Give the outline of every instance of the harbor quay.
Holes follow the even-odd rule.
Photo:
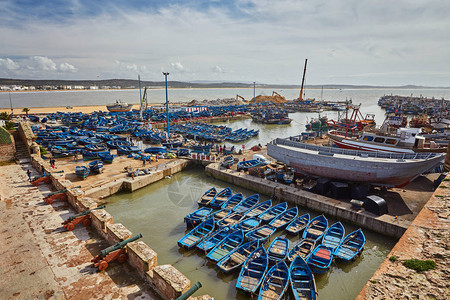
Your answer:
[[[217,179],[296,205],[343,220],[385,235],[397,238],[403,237],[392,251],[392,256],[398,257],[398,262],[394,264],[388,257],[358,297],[362,299],[376,299],[380,295],[389,295],[389,288],[380,283],[390,281],[393,286],[398,279],[405,286],[404,280],[395,278],[395,270],[400,270],[412,278],[419,279],[412,271],[403,267],[400,263],[415,254],[420,258],[432,258],[439,267],[427,272],[427,287],[438,285],[439,290],[446,294],[445,284],[433,276],[445,278],[446,256],[441,253],[447,238],[444,230],[448,224],[447,206],[441,203],[446,200],[446,177],[438,190],[433,193],[433,176],[421,177],[406,187],[394,191],[403,199],[416,199],[408,212],[400,207],[398,216],[394,211],[382,216],[372,214],[347,202],[308,192],[293,186],[273,182],[231,169],[221,168],[218,162],[213,163],[186,158],[163,159],[149,162],[144,166],[142,161],[123,156],[116,158],[112,164],[106,165],[102,173],[81,180],[74,174],[74,167],[83,163],[71,157],[57,159],[53,169],[48,159],[44,159],[39,155],[31,153],[29,160],[23,160],[17,165],[1,166],[2,174],[8,180],[2,190],[1,204],[8,213],[2,215],[2,223],[9,228],[8,220],[15,214],[16,222],[29,225],[23,229],[31,242],[30,251],[42,253],[42,266],[37,267],[45,270],[45,278],[55,278],[36,286],[25,293],[20,285],[14,286],[15,275],[22,270],[11,269],[7,276],[8,282],[5,286],[7,298],[24,298],[40,295],[64,299],[77,297],[79,293],[108,298],[114,290],[112,297],[133,296],[145,299],[174,299],[188,291],[193,285],[188,276],[169,264],[158,265],[158,258],[165,254],[153,251],[152,246],[141,241],[133,241],[126,245],[128,259],[125,264],[112,264],[106,272],[97,272],[90,262],[93,257],[106,247],[129,239],[139,233],[128,230],[125,224],[115,223],[107,208],[91,210],[107,203],[107,197],[120,192],[133,192],[198,164],[206,164],[205,172]],[[92,210],[89,214],[92,223],[90,227],[77,226],[74,231],[65,231],[60,224],[73,214],[82,212]],[[26,170],[32,170],[33,174],[46,175],[47,183],[35,187],[27,183]],[[428,241],[438,236],[444,240],[438,240],[433,252],[411,250],[418,244],[404,241],[406,235],[409,240],[427,240],[419,244],[420,250],[429,247]],[[28,149],[32,148],[32,140],[27,133],[31,130],[24,123],[19,129],[18,138],[23,140]],[[67,198],[65,202],[56,201],[50,205],[45,204],[44,197],[62,190]],[[13,252],[23,248],[22,244],[10,243],[4,251],[10,257],[14,257]],[[236,158],[250,160],[254,153],[265,154],[265,146],[260,152],[246,150]],[[30,280],[38,276],[24,260],[16,265],[30,271]],[[144,167],[149,173],[134,177],[127,174]],[[432,226],[427,227],[416,218],[417,213],[423,222],[432,222]],[[15,232],[4,231],[5,236],[9,241]],[[203,295],[195,299],[209,299],[215,296]],[[99,292],[98,283],[103,287]],[[431,213],[431,218],[423,217]],[[413,287],[419,289],[421,285]]]

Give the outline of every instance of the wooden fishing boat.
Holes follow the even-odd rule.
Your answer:
[[[198,205],[201,206],[209,206],[210,203],[216,195],[217,193],[217,192],[214,186],[204,193],[198,201]]]
[[[136,146],[117,146],[117,154],[120,155],[125,155],[133,153],[136,153],[142,151]]]
[[[295,258],[297,256],[301,256],[305,260],[315,247],[316,246],[316,242],[315,240],[307,239],[301,239],[288,253],[287,258],[291,263]]]
[[[103,166],[103,162],[100,160],[94,160],[88,164],[89,168],[92,172],[101,173]]]
[[[345,230],[343,226],[340,222],[336,222],[327,229],[323,236],[322,241],[322,245],[329,249],[333,251],[338,247],[345,235]]]
[[[220,228],[222,228],[226,226],[230,226],[231,227],[238,223],[244,218],[244,214],[243,213],[239,213],[233,212],[231,213],[217,222],[217,226]]]
[[[112,149],[116,149],[119,146],[130,146],[130,143],[128,141],[118,140],[111,140],[106,142],[107,146]]]
[[[214,223],[214,218],[210,218],[200,224],[193,229],[178,241],[178,243],[179,247],[186,248],[184,249],[189,250],[196,246],[196,245],[202,241],[210,234],[214,231],[215,224]]]
[[[251,209],[252,208],[259,202],[259,198],[260,198],[259,194],[255,194],[246,198],[232,209],[236,212],[243,213],[244,213]]]
[[[235,163],[235,159],[232,155],[226,157],[222,160],[220,165],[225,168],[229,168]]]
[[[93,160],[100,159],[100,155],[103,155],[110,154],[109,149],[108,151],[96,152],[87,151],[83,150],[82,152],[83,160]]]
[[[232,272],[236,270],[241,267],[252,252],[256,250],[259,246],[259,240],[253,240],[255,241],[250,241],[243,244],[235,249],[229,253],[217,263],[217,267],[224,273],[227,274]]]
[[[86,150],[94,152],[105,151],[109,150],[108,149],[107,145],[101,144],[87,144],[85,147]]]
[[[288,234],[292,235],[296,235],[298,234],[304,229],[305,229],[308,224],[310,220],[310,216],[307,212],[307,214],[302,215],[293,220],[286,228],[287,235]]]
[[[98,155],[101,160],[106,163],[112,163],[115,157],[114,155],[107,153],[101,153]]]
[[[276,230],[276,228],[275,228],[270,225],[266,224],[266,225],[256,228],[248,232],[245,236],[247,240],[259,240],[261,245],[265,244],[267,241]]]
[[[279,261],[281,261],[285,259],[289,251],[289,242],[288,238],[276,237],[269,246],[267,250],[268,257],[269,261],[269,264],[275,264]]]
[[[221,241],[227,236],[231,233],[231,228],[228,226],[214,232],[201,242],[196,245],[196,248],[202,251],[207,252],[211,250],[213,248]]]
[[[289,280],[290,274],[288,267],[284,261],[280,261],[270,268],[265,276],[261,285],[261,288],[259,293],[258,300],[276,300],[281,299],[286,291],[289,284]]]
[[[248,171],[248,169],[259,166],[261,163],[260,161],[256,160],[247,160],[249,161],[244,161],[238,162],[237,166],[237,170],[239,171],[244,170],[244,171]]]
[[[217,193],[210,203],[210,206],[214,208],[220,208],[233,194],[230,188],[228,187]]]
[[[241,220],[241,221],[233,226],[233,230],[243,230],[244,234],[252,230],[260,225],[260,219],[253,217],[254,218],[249,218]]]
[[[244,235],[242,231],[243,230],[239,230],[231,233],[227,236],[221,241],[207,254],[206,258],[214,262],[218,262],[219,261],[223,258],[229,253],[242,244],[244,240]]]
[[[271,221],[279,215],[285,211],[286,211],[287,207],[287,202],[283,202],[270,208],[259,216],[263,223],[267,223]]]
[[[326,230],[328,226],[328,221],[324,215],[320,215],[312,219],[305,229],[302,236],[303,239],[307,238],[315,240],[320,240]]]
[[[285,211],[272,220],[269,224],[277,229],[281,229],[285,227],[296,218],[298,213],[298,209],[296,206]]]
[[[212,212],[212,208],[210,208],[202,207],[192,213],[188,214],[184,219],[184,221],[186,224],[187,228],[195,227],[196,226],[207,219]]]
[[[242,267],[236,284],[236,288],[246,294],[253,295],[257,290],[263,279],[268,267],[268,259],[266,251],[261,245],[252,253],[250,255],[244,263],[243,267]]]
[[[245,213],[245,216],[250,218],[253,217],[257,217],[263,213],[267,210],[272,206],[272,200],[267,200],[265,201],[260,203],[256,206],[253,208],[252,208]]]
[[[76,175],[84,180],[89,174],[90,173],[90,169],[88,167],[84,166],[75,166],[75,171]]]
[[[244,196],[240,193],[236,194],[235,194],[228,199],[221,207],[222,209],[227,208],[233,209],[234,208],[244,199]]]
[[[314,249],[311,254],[307,257],[306,261],[310,268],[314,273],[321,274],[325,273],[330,269],[331,263],[333,259],[333,254],[331,250],[327,248],[322,245],[320,245]]]
[[[213,213],[212,215],[215,221],[216,222],[217,222],[232,213],[232,209],[226,208],[224,209],[222,209]]]
[[[363,251],[366,239],[361,229],[359,229],[346,236],[339,246],[335,249],[334,254],[337,259],[346,262],[352,261],[356,259],[361,253]]]
[[[290,266],[290,279],[289,277],[292,292],[295,300],[317,300],[317,290],[315,281],[314,276],[311,270],[306,262],[302,256],[296,256]]]

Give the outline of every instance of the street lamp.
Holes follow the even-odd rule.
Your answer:
[[[255,99],[255,82],[253,82],[253,88],[254,86],[253,93],[254,91],[253,95],[254,94],[253,100],[254,98]],[[255,101],[255,100],[254,100],[254,101]]]
[[[170,137],[169,118],[169,112],[168,97],[168,93],[167,76],[170,74],[167,72],[163,72],[164,77],[165,75],[165,79],[166,97],[166,104],[167,122],[167,132],[168,140]]]

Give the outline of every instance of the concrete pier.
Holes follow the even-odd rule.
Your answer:
[[[275,195],[279,199],[295,205],[299,205],[318,212],[323,213],[374,231],[379,233],[397,238],[400,238],[409,226],[410,221],[396,218],[389,215],[377,216],[362,209],[354,209],[351,204],[316,194],[293,187],[256,177],[230,169],[222,169],[217,163],[208,165],[205,169],[206,172],[215,178],[270,196]]]

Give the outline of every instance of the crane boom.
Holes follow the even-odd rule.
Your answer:
[[[303,99],[303,94],[304,84],[306,69],[307,63],[307,59],[305,59],[304,69],[303,74],[301,87],[299,99],[301,102]]]

